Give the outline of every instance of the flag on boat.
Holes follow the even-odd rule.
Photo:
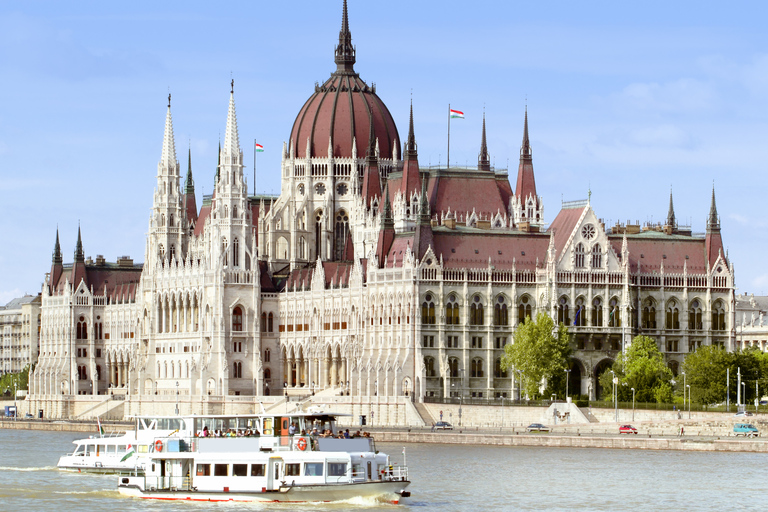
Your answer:
[[[97,421],[99,433],[101,437],[104,437],[105,433],[105,431],[103,427],[100,422],[100,418],[98,417],[97,416]]]
[[[256,143],[255,144],[255,152],[264,152],[264,150],[263,145]]]
[[[450,118],[453,118],[464,119],[464,113],[461,111],[456,110],[452,109],[449,109],[450,113]]]
[[[122,457],[121,462],[123,462],[135,454],[135,451],[132,445],[128,445],[128,448],[126,454]]]

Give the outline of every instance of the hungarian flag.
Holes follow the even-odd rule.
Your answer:
[[[135,454],[135,451],[132,445],[128,445],[128,449],[125,455],[122,457],[121,462],[123,462]]]
[[[101,437],[104,437],[105,431],[103,427],[100,422],[100,418],[98,417],[97,416],[97,421],[99,433]]]
[[[450,118],[454,119],[452,118],[464,119],[464,113],[461,111],[456,110],[452,109],[448,109],[450,110]]]
[[[255,144],[255,152],[264,152],[264,150],[263,145],[256,143]]]

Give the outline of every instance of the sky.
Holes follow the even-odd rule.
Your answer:
[[[388,106],[404,139],[412,98],[420,165],[446,163],[448,105],[465,112],[465,119],[451,122],[451,162],[476,165],[485,111],[492,165],[510,169],[514,185],[526,106],[538,193],[543,197],[547,223],[555,218],[563,201],[587,199],[608,227],[618,222],[660,222],[666,218],[671,190],[678,222],[703,234],[714,185],[724,244],[735,267],[737,293],[768,294],[768,219],[765,215],[768,124],[768,2],[603,2],[435,1],[391,0],[384,2],[349,0],[350,29],[357,54],[356,70]],[[256,191],[278,193],[282,146],[303,103],[334,69],[333,54],[341,22],[342,0],[255,1],[0,2],[0,305],[20,295],[39,293],[51,260],[58,228],[65,262],[72,262],[79,225],[86,256],[104,255],[108,262],[126,254],[142,263],[161,147],[168,96],[171,92],[177,157],[184,172],[191,154],[198,206],[212,189],[218,142],[225,128],[231,78],[235,80],[235,98],[249,190],[253,190],[253,141],[266,147],[256,160]]]

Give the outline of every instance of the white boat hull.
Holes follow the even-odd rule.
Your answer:
[[[402,498],[410,495],[405,489],[411,483],[407,481],[373,481],[355,483],[291,486],[283,486],[279,490],[256,492],[208,492],[186,491],[143,491],[137,486],[119,485],[119,492],[123,495],[145,499],[195,501],[218,502],[327,502],[342,501],[358,498],[372,498],[382,502],[398,504]]]

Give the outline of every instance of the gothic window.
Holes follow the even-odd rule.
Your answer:
[[[471,363],[471,374],[470,372],[471,377],[484,377],[483,364],[483,360],[480,358],[474,358]]]
[[[476,295],[473,299],[473,302],[470,308],[470,325],[484,325],[484,315],[483,306],[481,302],[480,296]]]
[[[270,362],[271,354],[271,352],[269,348],[266,348],[264,352],[264,362]]]
[[[288,242],[285,237],[281,237],[277,240],[276,247],[276,258],[286,260],[289,258]]]
[[[726,329],[725,314],[725,310],[721,301],[717,301],[714,305],[711,316],[712,318],[712,330],[716,330],[720,331]]]
[[[173,227],[174,225],[174,216],[175,215],[171,214],[169,216],[169,227]]]
[[[224,205],[224,209],[223,210],[224,214],[223,216],[225,219],[228,218],[228,206],[226,205]]]
[[[532,307],[528,296],[524,296],[520,298],[520,302],[518,305],[518,323],[524,323],[525,319],[532,317]]]
[[[223,263],[225,267],[228,266],[228,259],[229,261],[227,250],[228,250],[228,246],[226,238],[222,238],[222,247]]]
[[[435,366],[435,361],[433,357],[424,357],[425,371],[425,377],[436,377]]]
[[[494,307],[494,326],[504,326],[508,325],[508,309],[503,296],[499,296],[496,303]]]
[[[299,239],[298,246],[299,244],[298,257],[301,259],[306,259],[306,241],[304,237],[300,237]]]
[[[432,294],[427,294],[424,301],[422,305],[422,324],[429,325],[433,325],[436,323],[435,314],[435,306],[433,300]]]
[[[159,258],[162,262],[165,258],[165,250],[163,244],[161,244],[160,243],[158,252]]]
[[[459,337],[454,335],[451,335],[447,336],[446,348],[458,348],[459,344],[458,341]]]
[[[322,259],[322,224],[323,214],[322,210],[318,210],[316,214],[315,231],[315,253],[316,257]]]
[[[271,311],[268,315],[268,326],[267,331],[269,332],[273,332],[273,323],[274,317],[272,312]]]
[[[585,250],[583,244],[579,243],[576,247],[575,252],[575,268],[585,268]]]
[[[592,240],[595,236],[596,235],[596,231],[593,225],[591,224],[587,224],[582,227],[581,233],[584,239],[588,240]]]
[[[506,369],[502,369],[501,362],[501,358],[496,358],[494,364],[494,376],[497,378],[507,378],[508,376],[507,371]]]
[[[237,219],[238,217],[238,210],[237,205],[234,205],[233,207],[233,211],[232,215],[233,219]]]
[[[232,315],[232,331],[243,331],[242,326],[243,318],[242,307],[238,306],[233,309]]]
[[[575,305],[575,316],[573,324],[575,326],[581,327],[586,326],[586,313],[584,305],[584,298],[577,298]]]
[[[449,358],[448,363],[449,377],[454,378],[460,377],[459,376],[459,370],[458,366],[459,362],[457,358]]]
[[[315,192],[319,195],[323,195],[325,192],[326,188],[324,184],[322,183],[320,183],[315,186]]]
[[[459,325],[459,306],[454,295],[450,295],[448,301],[446,305],[446,323],[450,325]]]
[[[566,326],[570,324],[569,309],[568,301],[566,297],[560,297],[557,310],[558,312],[558,324],[562,324],[566,325]]]
[[[239,239],[235,238],[233,242],[232,258],[234,267],[238,267],[239,265]]]
[[[621,327],[621,317],[619,305],[617,298],[612,298],[609,303],[609,316],[608,327]]]
[[[163,214],[161,214],[160,219],[160,224],[161,226],[165,226],[165,215]]]
[[[471,348],[483,349],[483,337],[473,336],[471,339]]]
[[[347,185],[343,183],[342,183],[337,186],[337,194],[341,196],[345,195],[347,193],[348,189]]]
[[[266,313],[262,313],[261,318],[261,332],[267,332],[267,315]]]
[[[649,298],[644,305],[642,312],[642,328],[647,329],[657,329],[656,316],[656,312],[655,307],[653,302]]]
[[[76,328],[76,339],[88,340],[87,323],[84,317],[80,315]]]
[[[235,361],[233,367],[234,365],[233,372],[233,378],[242,378],[242,363],[238,361]]]
[[[423,336],[422,347],[425,348],[434,348],[434,336],[429,335],[431,336]]]
[[[592,268],[602,268],[602,252],[601,247],[596,243],[592,248]]]
[[[349,219],[347,214],[344,209],[337,211],[335,222],[335,230],[334,234],[335,244],[335,260],[342,260],[344,255],[344,250],[349,230]]]
[[[176,257],[175,252],[175,245],[172,244],[170,247],[169,257],[169,261],[173,261],[175,258]]]
[[[676,301],[673,299],[668,302],[666,313],[666,329],[677,330],[680,328],[679,319],[679,310]]]
[[[701,303],[696,299],[691,302],[689,312],[689,316],[688,329],[693,330],[702,330],[703,328]]]
[[[597,297],[593,299],[592,322],[592,326],[599,327],[603,326],[603,309],[602,302],[601,298]]]
[[[101,367],[100,365],[96,365],[96,380],[99,381],[101,380]]]

